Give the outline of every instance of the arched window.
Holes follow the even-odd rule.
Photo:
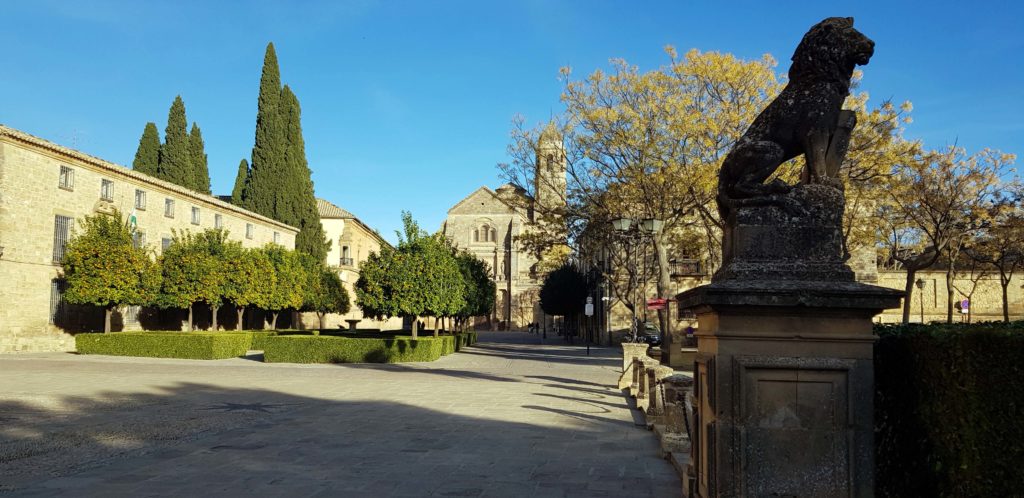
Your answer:
[[[487,242],[491,241],[490,238],[491,230],[489,226],[485,224],[481,227],[483,238],[483,242]]]
[[[491,227],[490,234],[490,241],[493,242],[497,242],[497,240],[496,229],[492,228]]]
[[[475,229],[473,232],[473,242],[479,242],[480,240],[480,233],[479,229]]]

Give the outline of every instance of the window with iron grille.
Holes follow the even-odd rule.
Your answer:
[[[223,226],[223,222],[222,215],[220,214],[215,214],[214,223],[215,228],[219,229],[224,227]]]
[[[247,239],[251,239],[253,238],[254,226],[251,224],[246,224],[246,237]]]
[[[145,232],[135,231],[133,234],[133,246],[136,248],[141,248],[145,246],[146,242],[146,237]]]
[[[200,208],[193,206],[191,209],[191,223],[194,225],[200,225]]]
[[[101,199],[107,201],[113,201],[113,195],[114,185],[113,181],[105,179],[101,179]]]
[[[161,239],[161,252],[165,252],[171,244],[172,243],[172,239],[167,237],[165,237]]]
[[[50,324],[59,324],[67,321],[68,310],[68,306],[64,298],[64,294],[67,288],[67,282],[63,279],[52,279],[51,284],[50,309],[49,320]]]
[[[73,190],[74,186],[74,171],[70,166],[60,165],[59,184],[59,188],[69,190]]]
[[[124,310],[123,319],[125,324],[135,325],[139,323],[139,319],[138,318],[141,306],[135,305],[128,305],[130,306],[125,306]]]
[[[53,263],[58,264],[62,263],[64,257],[66,246],[70,238],[71,231],[73,224],[73,218],[61,215],[55,215],[54,241],[53,250]]]
[[[174,200],[167,198],[165,201],[165,217],[174,218]]]
[[[273,240],[275,244],[280,244],[280,233],[275,231],[273,234]]]
[[[135,192],[135,208],[138,210],[146,210],[146,191],[137,189]]]

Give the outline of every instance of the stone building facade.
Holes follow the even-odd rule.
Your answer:
[[[368,258],[371,253],[378,253],[384,247],[391,246],[380,235],[348,211],[328,201],[317,198],[318,210],[325,236],[331,241],[331,246],[326,258],[326,264],[337,271],[349,295],[351,308],[347,314],[330,314],[325,317],[325,328],[348,327],[348,320],[359,320],[357,327],[361,329],[378,329],[385,330],[402,328],[402,318],[379,320],[364,316],[356,303],[354,286],[359,277],[359,265]],[[303,313],[301,325],[305,328],[319,328],[319,320],[315,313]]]
[[[97,309],[68,306],[63,300],[64,285],[60,263],[65,245],[84,216],[119,211],[125,215],[134,212],[137,219],[137,243],[151,247],[157,255],[170,243],[173,231],[197,231],[217,227],[227,229],[230,237],[248,247],[257,247],[272,242],[293,249],[297,229],[240,208],[211,196],[190,190],[4,126],[0,125],[0,281],[5,282],[0,288],[0,352],[60,350],[74,349],[74,340],[70,332],[102,327],[102,312]],[[137,309],[126,309],[123,314],[123,328],[139,328]]]
[[[539,306],[539,291],[543,280],[536,273],[537,256],[521,248],[517,241],[533,222],[539,221],[539,213],[565,204],[566,191],[566,163],[561,138],[550,129],[540,136],[537,149],[534,197],[510,183],[493,190],[483,185],[450,209],[440,231],[457,247],[467,250],[489,265],[497,293],[494,316],[487,318],[480,317],[475,325],[480,328],[522,329],[533,323],[541,323],[547,321]]]

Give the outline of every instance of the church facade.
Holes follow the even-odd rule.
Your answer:
[[[565,158],[560,138],[553,134],[544,134],[539,141],[536,165],[534,197],[513,184],[506,184],[493,190],[486,186],[480,187],[449,209],[441,231],[455,246],[468,251],[487,264],[497,288],[495,313],[487,319],[480,318],[475,325],[479,328],[521,329],[544,320],[539,305],[539,293],[543,276],[536,273],[537,255],[523,249],[517,241],[528,230],[539,208],[565,202],[566,171]]]

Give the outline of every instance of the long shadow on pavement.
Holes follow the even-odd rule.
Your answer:
[[[415,496],[438,495],[477,496],[678,496],[681,484],[670,466],[658,463],[654,439],[645,431],[634,431],[628,422],[568,410],[532,405],[526,407],[589,422],[567,427],[494,420],[483,411],[478,418],[393,402],[326,400],[255,388],[233,388],[197,383],[177,383],[172,386],[131,393],[104,392],[91,397],[63,396],[50,405],[0,399],[0,490],[11,491],[14,496],[89,495],[205,496],[246,494],[256,496]],[[602,453],[610,439],[633,450],[632,457],[609,460]]]

